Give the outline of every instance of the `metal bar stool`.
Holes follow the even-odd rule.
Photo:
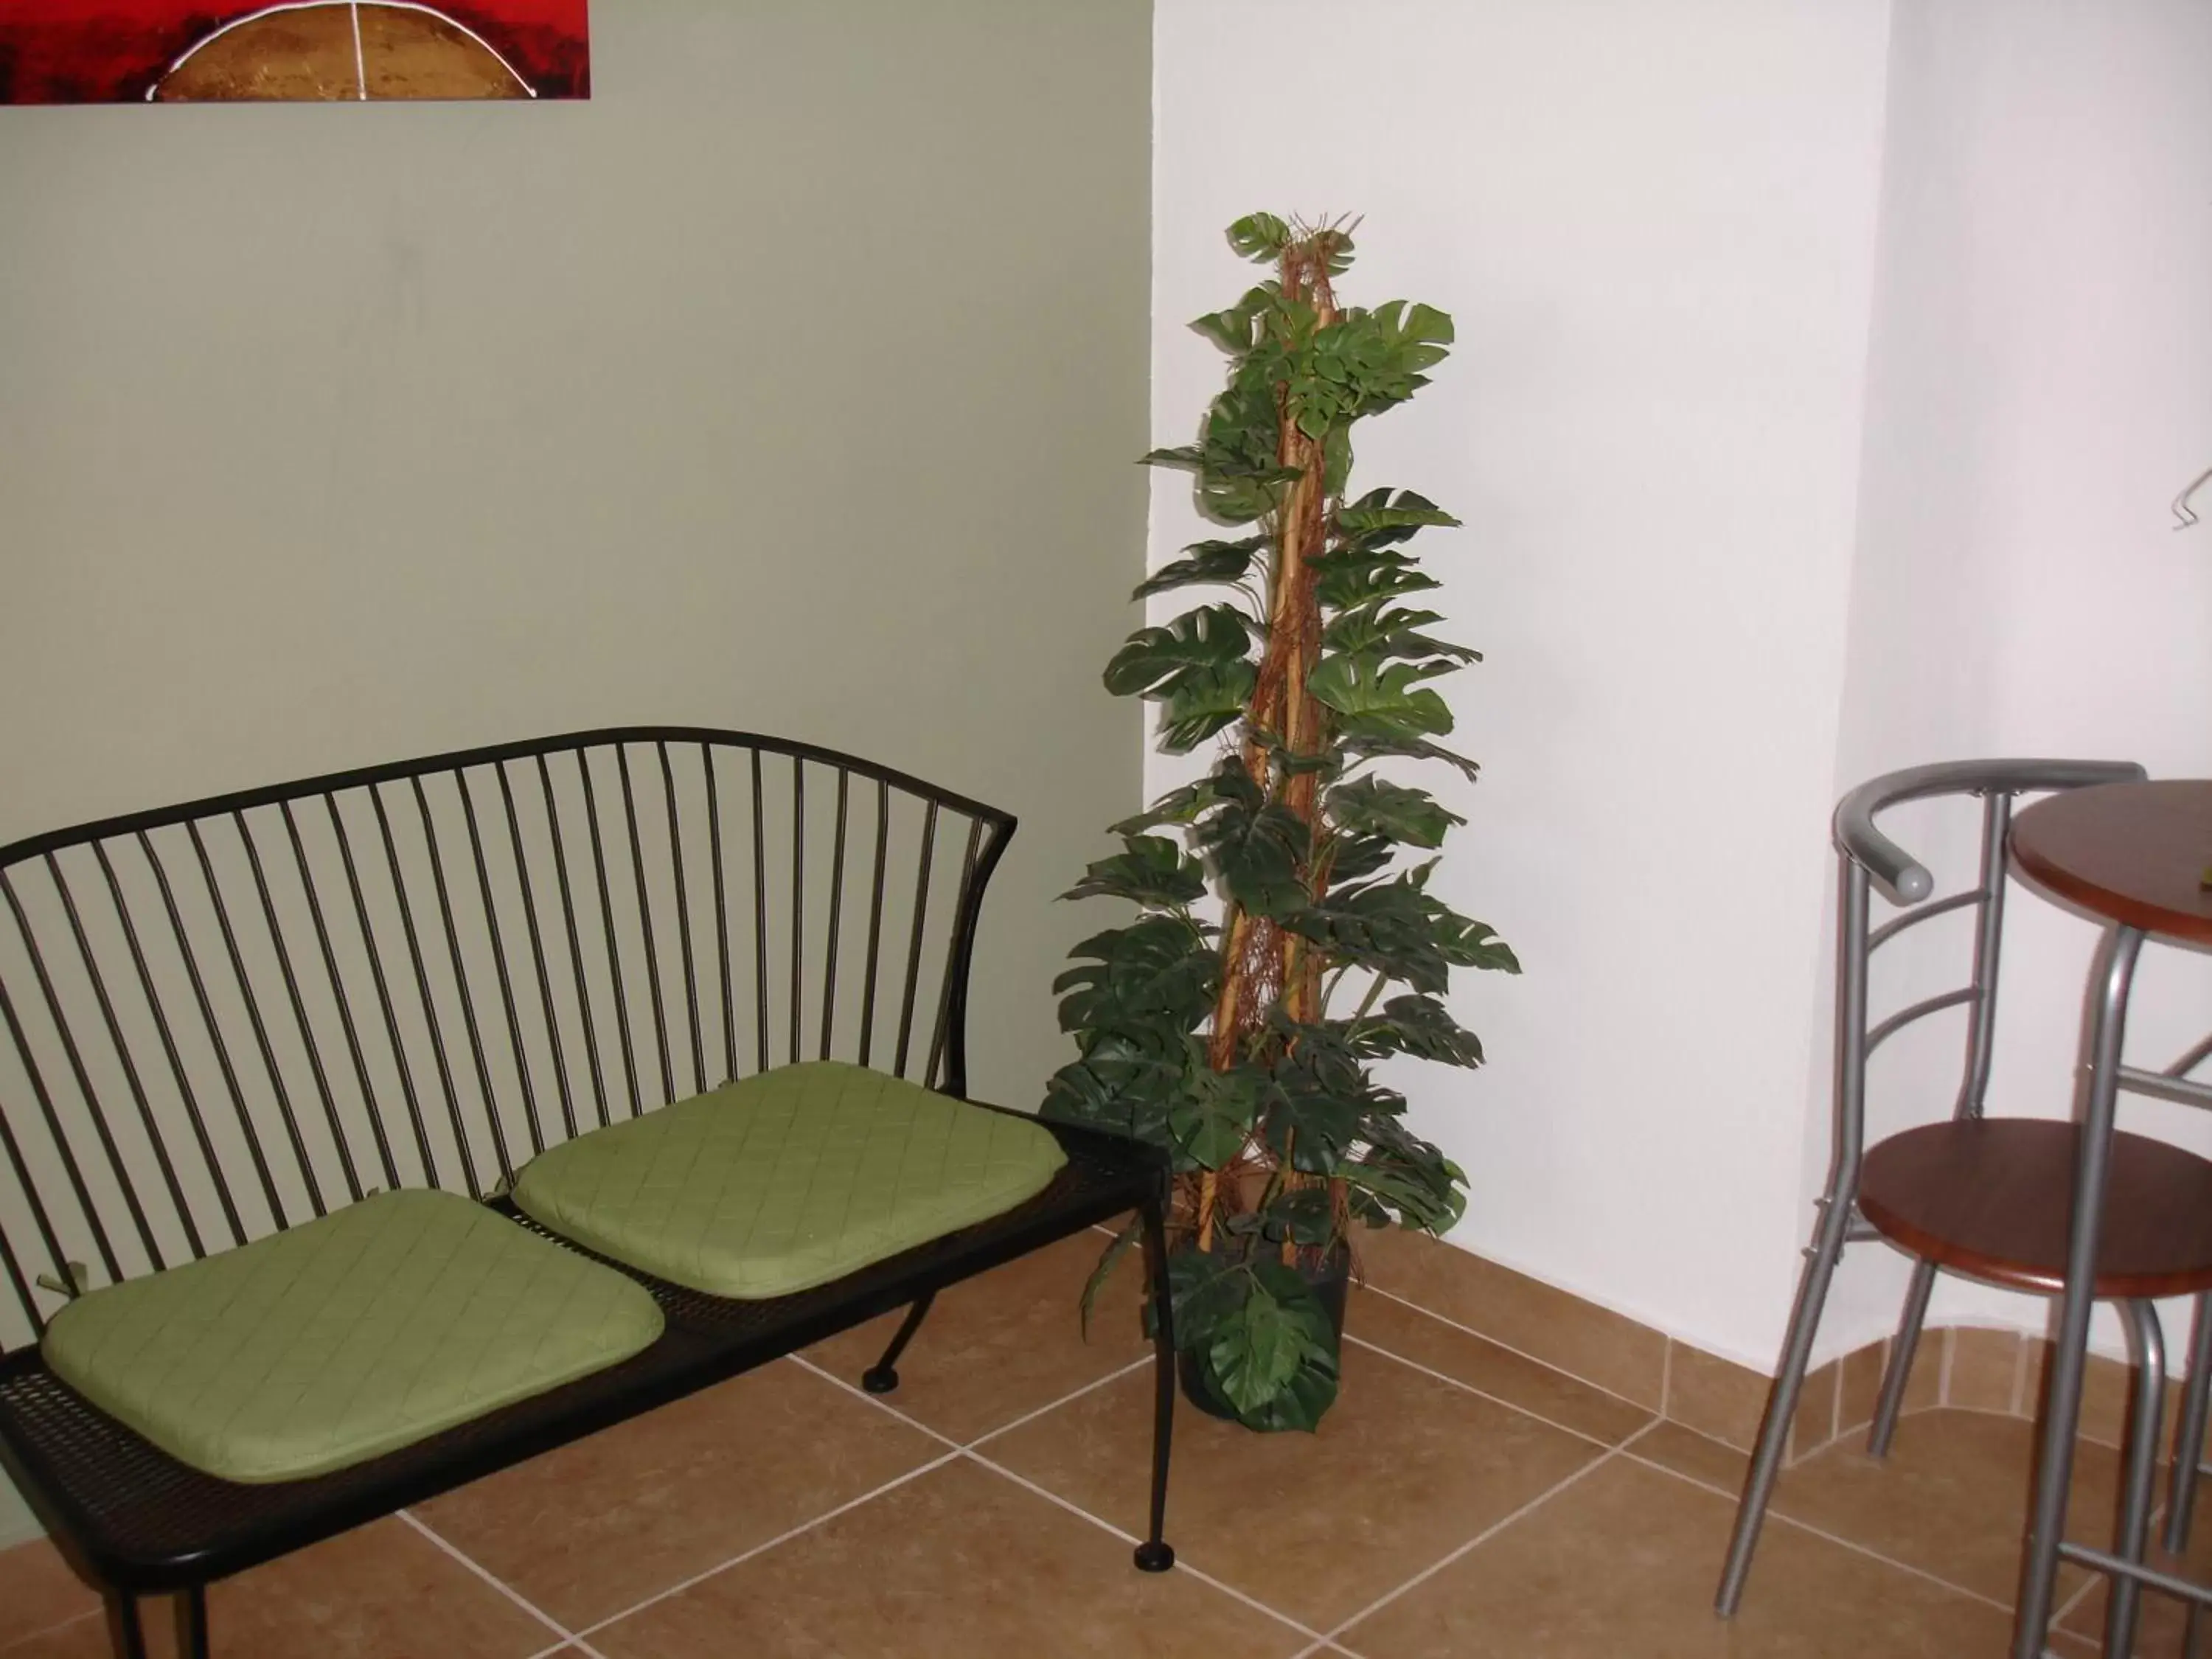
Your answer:
[[[1716,1605],[1723,1618],[1738,1607],[1836,1265],[1846,1244],[1880,1237],[1916,1257],[1916,1263],[1869,1436],[1871,1455],[1888,1453],[1937,1270],[2055,1297],[2064,1291],[2077,1137],[2071,1123],[1984,1115],[1992,1058],[2012,807],[2015,796],[2142,779],[2134,764],[2026,759],[1923,766],[1874,779],[1843,798],[1833,819],[1840,863],[1833,1156],[1783,1352],[1736,1518]],[[2115,1553],[2140,1562],[2148,1543],[2166,1366],[2154,1296],[2198,1295],[2196,1354],[2212,1345],[2205,1292],[2212,1290],[2212,1162],[2148,1138],[2120,1134],[2114,1138],[2110,1177],[2116,1197],[2097,1260],[2094,1296],[2122,1303],[2137,1373]],[[1867,1060],[1881,1044],[1912,1023],[1956,1006],[1969,1011],[1964,1074],[1950,1117],[1864,1146]],[[1977,911],[1972,976],[1966,987],[1925,999],[1869,1024],[1869,962],[1875,949],[1941,914]],[[1976,796],[1983,801],[1979,878],[1972,889],[1931,902],[1932,876],[1874,825],[1876,813],[1905,801]],[[2107,1617],[2107,1654],[2130,1652],[2137,1604],[2135,1583],[2117,1582]],[[2185,1419],[2201,1434],[2212,1366],[2192,1366]],[[2193,1456],[2176,1460],[2175,1523],[2185,1528],[2197,1468]],[[1909,913],[1871,927],[1870,891],[1875,888]]]

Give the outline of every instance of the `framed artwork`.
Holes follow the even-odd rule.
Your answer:
[[[116,102],[583,98],[590,90],[586,0],[444,0],[434,5],[407,0],[0,0],[0,105]]]

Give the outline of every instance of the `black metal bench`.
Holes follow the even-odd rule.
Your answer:
[[[65,1296],[213,1253],[344,1206],[381,1187],[460,1191],[550,1238],[503,1196],[520,1164],[553,1144],[783,1062],[846,1058],[965,1097],[968,976],[982,892],[1015,827],[1012,816],[870,763],[793,742],[720,731],[657,726],[584,732],[365,769],[77,826],[0,848],[0,1459],[73,1563],[108,1595],[119,1653],[143,1654],[137,1597],[178,1591],[182,1651],[208,1652],[205,1585],[608,1426],[897,1308],[909,1311],[865,1385],[881,1394],[937,1290],[1133,1208],[1146,1223],[1158,1359],[1150,1528],[1136,1565],[1158,1571],[1174,1562],[1162,1534],[1175,1382],[1164,1271],[1165,1163],[1139,1144],[1052,1124],[1067,1162],[1047,1188],[1012,1211],[816,1289],[771,1301],[726,1301],[634,1272],[663,1310],[663,1336],[629,1360],[337,1474],[269,1485],[237,1485],[184,1465],[90,1405],[46,1368],[35,1340]]]

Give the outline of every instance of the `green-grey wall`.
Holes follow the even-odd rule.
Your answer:
[[[1139,795],[1138,717],[1098,688],[1143,562],[1147,353],[1150,7],[1146,0],[623,0],[594,7],[594,99],[576,104],[0,110],[0,837],[198,793],[465,744],[606,723],[669,720],[774,731],[879,757],[1017,811],[1024,822],[985,915],[972,1028],[976,1091],[1029,1105],[1060,1053],[1047,981],[1085,919],[1050,902]],[[0,1482],[0,1538],[26,1528]]]

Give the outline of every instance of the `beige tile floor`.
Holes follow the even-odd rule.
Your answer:
[[[1002,1655],[1161,1659],[1455,1659],[1487,1654],[1524,1659],[1811,1659],[1830,1655],[1965,1659],[2003,1654],[2031,1431],[2015,1419],[1948,1409],[1908,1418],[1887,1466],[1838,1445],[1784,1477],[1742,1616],[1723,1626],[1709,1607],[1741,1468],[1741,1454],[1389,1293],[1354,1293],[1342,1401],[1316,1437],[1257,1437],[1182,1413],[1169,1528],[1183,1565],[1163,1577],[1136,1574],[1128,1558],[1146,1502],[1150,1370],[1133,1320],[1134,1274],[1084,1342],[1073,1309],[1096,1240],[1072,1240],[945,1295],[902,1365],[902,1390],[878,1402],[853,1387],[888,1321],[214,1589],[211,1613],[222,1659],[702,1659],[705,1656],[933,1659]],[[6,1659],[92,1659],[109,1652],[104,1617],[42,1543],[0,1554],[0,1654]],[[2113,1454],[2087,1446],[2075,1526],[2096,1539],[2109,1516]],[[2102,1588],[2074,1577],[2056,1653],[2093,1654]],[[2140,1653],[2179,1654],[2179,1610],[2153,1598]]]

